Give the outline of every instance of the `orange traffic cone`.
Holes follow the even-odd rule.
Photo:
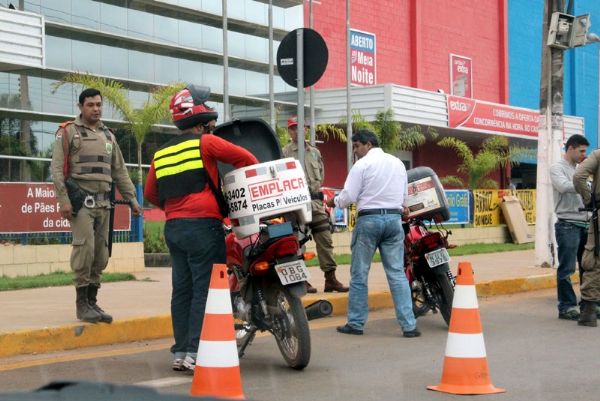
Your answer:
[[[446,349],[441,383],[436,386],[428,386],[427,389],[454,394],[488,394],[504,392],[506,390],[495,387],[490,380],[484,340],[480,318],[476,291],[471,262],[460,262],[458,268],[458,275],[456,284]]]
[[[222,264],[214,264],[213,268],[199,345],[194,376],[190,392],[191,396],[209,396],[228,399],[245,399],[242,388],[238,354],[235,337],[231,301],[226,270],[226,266]]]

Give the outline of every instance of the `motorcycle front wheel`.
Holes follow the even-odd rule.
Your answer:
[[[311,351],[310,333],[305,310],[300,299],[291,294],[286,288],[282,287],[276,290],[273,298],[274,304],[273,324],[272,330],[279,349],[285,361],[291,368],[299,370],[304,369],[309,363]]]

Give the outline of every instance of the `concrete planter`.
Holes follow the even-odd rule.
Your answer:
[[[169,253],[144,253],[144,263],[146,267],[170,267],[172,266],[171,262],[171,258]]]

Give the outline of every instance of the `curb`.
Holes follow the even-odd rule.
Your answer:
[[[119,343],[167,338],[172,336],[171,315],[161,315],[114,321],[112,324],[76,324],[59,327],[0,333],[0,357],[9,357],[23,354],[44,353]],[[511,294],[521,292],[547,289],[556,287],[556,274],[545,274],[522,278],[518,278],[490,281],[476,284],[477,296],[482,297]],[[320,299],[325,299],[332,303],[333,309],[332,316],[342,316],[347,314],[347,308],[348,294],[332,293],[305,296],[302,301],[305,306]],[[369,310],[385,309],[393,307],[390,291],[369,292]],[[572,276],[573,282],[578,282],[578,277]]]

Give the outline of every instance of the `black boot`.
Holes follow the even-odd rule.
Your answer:
[[[90,307],[100,315],[100,322],[107,323],[112,323],[113,319],[112,316],[103,311],[97,304],[97,293],[100,286],[97,284],[90,284],[88,290],[88,300]]]
[[[596,303],[584,300],[582,300],[582,310],[578,321],[578,325],[583,326],[593,327],[597,327]]]
[[[77,296],[76,301],[76,313],[77,319],[85,322],[96,323],[100,321],[101,317],[99,313],[94,310],[88,303],[88,286],[84,286],[82,287],[76,287],[76,292]]]
[[[325,272],[325,279],[324,292],[331,292],[335,291],[340,292],[349,292],[349,287],[344,286],[342,283],[338,281],[335,275],[335,270]]]

